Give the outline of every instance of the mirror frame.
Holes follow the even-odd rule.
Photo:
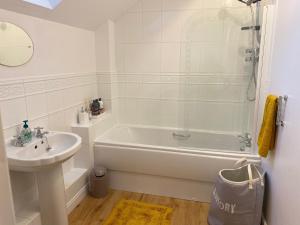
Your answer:
[[[13,25],[21,29],[22,29],[23,32],[28,36],[32,43],[32,54],[30,58],[27,58],[29,59],[25,62],[21,64],[14,66],[2,64],[0,61],[0,66],[2,66],[12,68],[22,66],[26,64],[31,61],[35,53],[35,49],[33,40],[27,31],[22,27],[12,22],[8,21],[1,21],[0,19],[0,23],[8,23]]]

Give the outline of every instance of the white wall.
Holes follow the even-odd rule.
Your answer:
[[[271,81],[270,92],[277,95],[283,95],[287,94],[289,98],[287,106],[285,118],[286,122],[286,128],[279,128],[276,148],[262,164],[267,171],[268,177],[268,183],[266,193],[266,202],[265,206],[268,225],[292,225],[299,224],[299,207],[300,193],[299,189],[300,183],[300,166],[299,161],[300,157],[299,144],[299,140],[300,122],[299,118],[300,112],[300,91],[299,87],[300,77],[299,57],[300,53],[300,30],[296,28],[300,23],[300,17],[299,13],[300,3],[298,0],[292,0],[288,1],[277,1],[278,7],[273,55],[271,69]]]
[[[117,73],[109,74],[110,78],[118,83],[119,115],[120,121],[124,123],[143,124],[161,126],[180,127],[184,126],[193,128],[234,132],[245,131],[247,123],[242,123],[248,119],[249,112],[247,103],[245,99],[246,87],[249,77],[249,66],[244,61],[244,49],[249,46],[249,33],[240,31],[241,25],[250,25],[250,10],[235,0],[230,1],[218,0],[213,1],[209,0],[142,0],[125,14],[115,21],[116,43],[116,59]],[[97,67],[99,73],[107,73],[107,66]],[[189,86],[182,86],[185,82]],[[189,76],[185,75],[188,70]]]
[[[16,127],[25,119],[29,119],[32,128],[38,125],[51,130],[70,131],[70,125],[76,121],[77,110],[83,105],[84,101],[93,97],[97,96],[97,85],[95,51],[95,37],[94,32],[85,30],[11,12],[0,9],[0,21],[8,21],[16,24],[23,28],[31,37],[34,43],[34,55],[31,61],[23,66],[11,68],[0,66],[0,103],[2,114],[5,137],[8,138],[15,134]],[[35,177],[30,174],[11,172],[11,178],[15,207],[17,213],[30,205],[33,200],[37,199],[37,189],[35,183]],[[63,167],[67,170],[72,166],[72,160]]]
[[[11,78],[31,76],[46,75],[68,73],[95,72],[94,36],[93,32],[65,25],[15,13],[0,9],[0,20],[14,23],[25,29],[33,39],[35,50],[34,56],[30,62],[21,67],[11,68],[1,67],[1,75],[0,79],[5,78]]]

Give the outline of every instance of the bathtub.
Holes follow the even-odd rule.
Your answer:
[[[195,131],[183,132],[179,130],[153,127],[137,126],[119,125],[110,129],[94,140],[94,150],[95,164],[104,166],[108,168],[111,174],[111,179],[112,187],[125,190],[164,195],[192,200],[209,201],[211,189],[214,181],[219,170],[226,168],[232,168],[235,162],[242,158],[246,158],[251,162],[259,164],[260,160],[259,156],[251,153],[250,150],[241,153],[240,145],[237,135],[230,134]]]

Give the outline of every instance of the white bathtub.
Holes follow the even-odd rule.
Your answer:
[[[95,164],[105,166],[111,171],[114,178],[112,181],[117,188],[150,193],[203,201],[209,201],[208,194],[219,170],[226,168],[232,168],[235,162],[239,159],[244,157],[253,162],[260,163],[260,158],[256,155],[250,153],[240,151],[240,145],[236,135],[192,131],[188,133],[191,137],[180,137],[173,134],[182,134],[186,135],[175,130],[137,126],[132,126],[120,125],[110,129],[101,136],[96,138],[94,145],[95,160]],[[181,187],[173,193],[174,185]],[[181,182],[188,183],[192,185],[186,185]],[[190,187],[195,184],[196,186]]]

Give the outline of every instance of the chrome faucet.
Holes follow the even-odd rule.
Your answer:
[[[245,146],[250,148],[252,145],[252,139],[250,133],[246,133],[243,135],[238,135],[238,136],[240,143],[245,145]]]
[[[41,127],[36,127],[35,129],[34,127],[35,133],[35,137],[38,138],[42,139],[42,141],[46,140],[45,141],[47,145],[46,150],[49,151],[52,149],[52,148],[49,143],[47,135],[48,134],[50,133],[47,131],[43,132],[41,131],[45,128]]]
[[[24,147],[25,143],[20,135],[16,135],[12,137],[14,138],[11,140],[11,144],[16,147]]]
[[[38,138],[43,139],[49,132],[46,131],[44,132],[41,131],[45,128],[41,127],[36,127],[35,129],[34,127],[35,133],[35,137]]]

